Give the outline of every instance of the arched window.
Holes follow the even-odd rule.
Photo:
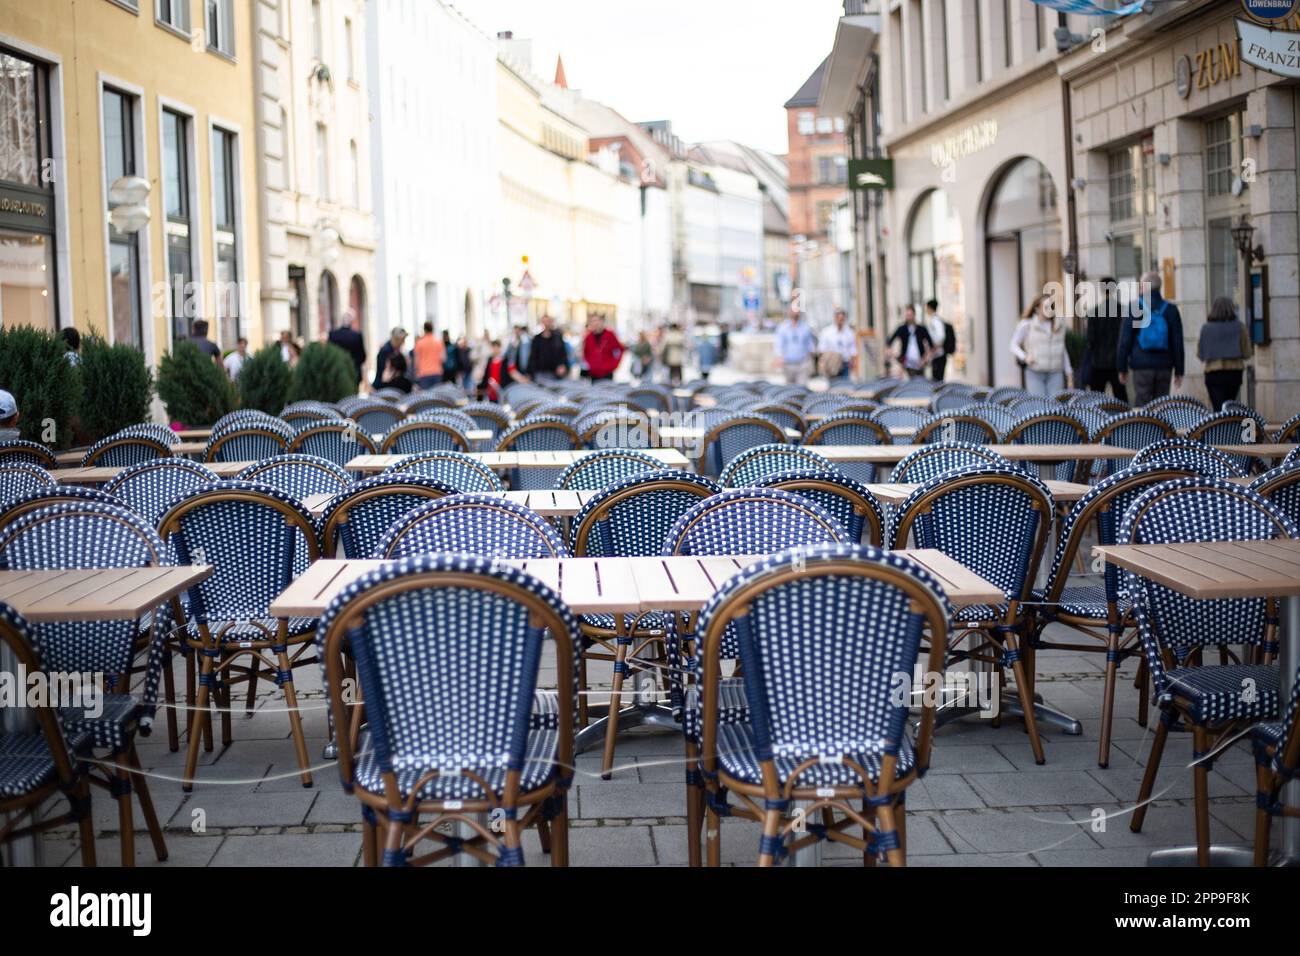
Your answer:
[[[348,309],[361,323],[364,329],[367,317],[366,311],[367,305],[366,290],[364,280],[358,275],[354,275],[350,280]]]
[[[338,288],[336,279],[330,271],[324,270],[321,274],[318,286],[318,335],[323,339],[336,327],[338,320]]]

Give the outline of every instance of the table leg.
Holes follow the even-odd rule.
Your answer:
[[[789,859],[789,865],[796,867],[821,867],[823,860],[823,840],[817,840],[809,845],[791,853]],[[796,801],[794,806],[797,813],[801,811],[806,814],[811,805],[811,801]],[[794,833],[796,837],[804,834]]]
[[[453,865],[457,867],[483,867],[487,865],[471,853],[465,852],[459,852],[452,859]],[[481,835],[469,824],[457,821],[454,825],[457,836],[464,840],[469,840]],[[489,824],[489,819],[486,813],[473,814],[477,823],[487,828]]]
[[[43,843],[39,834],[11,840],[5,847],[2,862],[7,865],[16,867],[39,866],[44,864]],[[35,714],[30,708],[19,706],[5,708],[0,714],[0,726],[4,731],[12,733],[34,733],[39,729]],[[8,644],[0,645],[0,672],[16,676],[19,672],[18,662]],[[37,808],[32,815],[33,821],[39,816],[41,808]]]

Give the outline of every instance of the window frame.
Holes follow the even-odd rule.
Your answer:
[[[187,127],[184,159],[187,214],[184,224],[188,232],[190,280],[195,290],[204,289],[204,231],[202,225],[203,205],[201,195],[199,170],[198,115],[196,110],[187,104],[159,95],[158,102],[158,141],[162,166],[159,179],[163,256],[169,295],[174,294],[175,274],[171,272],[169,239],[179,221],[169,215],[167,192],[165,126],[168,112],[183,119]],[[196,319],[204,316],[207,301],[200,291],[194,298],[194,317],[175,316],[174,303],[169,303],[166,319],[169,348],[178,340],[177,319]],[[191,330],[187,327],[182,338],[187,338]]]
[[[154,13],[155,25],[175,34],[179,37],[191,41],[193,34],[193,29],[189,0],[154,0]],[[172,11],[172,18],[165,17],[163,13],[164,4]],[[173,22],[174,18],[184,20],[183,25]],[[175,16],[178,11],[182,15],[178,18]]]
[[[147,139],[148,135],[144,105],[145,91],[142,87],[101,72],[96,77],[100,175],[100,207],[104,212],[103,228],[104,278],[107,341],[118,343],[116,328],[112,318],[113,300],[111,266],[113,246],[125,244],[113,236],[114,230],[108,219],[110,183],[108,177],[105,99],[109,91],[123,98],[130,109],[132,170],[125,174],[149,180]],[[151,355],[154,338],[149,282],[152,276],[151,254],[153,225],[152,220],[129,238],[136,274],[135,288],[132,292],[136,341],[122,343],[136,346]]]
[[[209,115],[207,127],[209,156],[209,181],[212,206],[212,220],[210,231],[213,243],[213,310],[210,319],[210,328],[220,348],[233,348],[238,337],[247,333],[244,323],[248,320],[249,305],[245,291],[245,279],[249,274],[246,261],[245,224],[243,217],[244,173],[242,161],[243,132],[239,124]],[[221,311],[217,304],[218,267],[224,231],[230,233],[234,251],[232,260],[234,281],[239,293],[237,300],[233,333],[228,343],[223,332]],[[228,148],[225,152],[228,159],[227,191],[232,222],[221,223],[216,202],[216,152],[214,148],[217,133],[228,137]]]
[[[207,51],[233,61],[236,57],[235,29],[235,12],[233,0],[204,0],[204,38]],[[218,30],[217,42],[213,43],[213,32],[211,28],[211,16],[214,9],[218,11],[220,26]]]

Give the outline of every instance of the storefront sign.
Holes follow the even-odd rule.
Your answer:
[[[930,160],[936,168],[946,168],[952,165],[958,160],[992,146],[996,141],[998,133],[998,125],[996,120],[988,119],[973,124],[954,135],[946,137],[942,142],[930,144]]]
[[[1300,33],[1273,30],[1242,20],[1236,20],[1240,43],[1241,59],[1259,69],[1281,76],[1295,78],[1300,76]]]
[[[1296,12],[1297,7],[1300,6],[1300,0],[1242,0],[1242,6],[1247,17],[1259,23],[1276,26]]]
[[[52,222],[50,198],[41,191],[27,187],[0,185],[0,224],[21,229],[48,231],[52,230]]]
[[[894,184],[893,164],[892,159],[850,159],[848,165],[848,179],[852,189],[861,190],[892,189]]]

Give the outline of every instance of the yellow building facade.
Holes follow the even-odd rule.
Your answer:
[[[226,351],[243,335],[256,347],[264,338],[260,311],[255,101],[253,87],[253,4],[237,0],[0,0],[0,326],[33,325],[51,330],[70,326],[141,347],[151,365],[178,339],[191,335],[197,320],[209,321],[208,337]]]

